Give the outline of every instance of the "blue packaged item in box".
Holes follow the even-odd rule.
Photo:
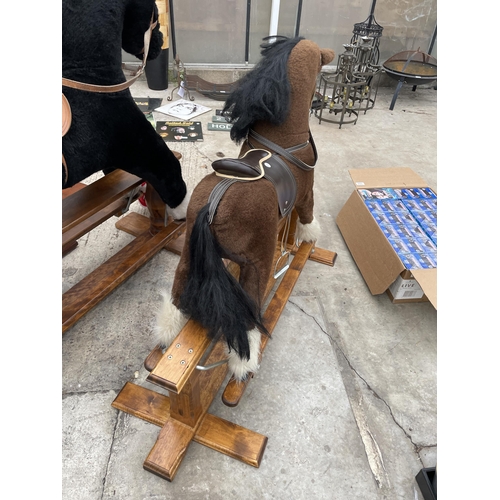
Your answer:
[[[386,212],[394,212],[401,211],[400,205],[398,204],[399,200],[382,200],[381,199],[380,204]]]
[[[432,212],[428,211],[418,210],[420,211],[413,211],[412,213],[417,221],[421,224],[433,224],[435,225],[437,219],[436,218]]]
[[[380,226],[382,224],[387,224],[391,225],[392,224],[392,220],[390,218],[390,214],[388,214],[384,212],[372,212],[372,215]]]
[[[396,199],[397,195],[392,188],[368,188],[364,189],[358,189],[359,194],[361,195],[363,199]]]
[[[399,256],[403,264],[406,268],[407,269],[423,269],[422,264],[419,260],[417,256],[411,253],[406,253],[408,254],[403,254]]]
[[[414,224],[419,222],[415,219],[415,218],[410,211],[407,210],[403,212],[398,212],[398,214],[401,218],[404,223],[407,224]]]
[[[403,193],[401,188],[395,188],[394,191],[396,194],[398,199],[402,200],[406,198],[406,195]]]
[[[392,200],[391,203],[394,209],[394,211],[399,212],[406,212],[409,210],[408,209],[404,203],[403,201],[398,199],[399,200]]]
[[[437,244],[435,240],[437,239],[437,229],[435,225],[427,224],[423,223],[421,227],[422,227],[422,231],[429,237]]]
[[[385,211],[381,205],[380,204],[378,200],[368,199],[363,201],[371,213],[384,213]]]
[[[429,252],[427,253],[437,252],[437,246],[434,242],[430,237],[425,237],[427,238],[418,238],[417,240],[420,246],[423,247],[424,251]]]
[[[437,199],[437,195],[434,193],[432,189],[428,187],[423,187],[425,188],[418,188],[422,191],[425,198]]]
[[[417,257],[422,266],[422,268],[426,269],[431,268],[436,268],[437,266],[437,254],[432,255],[432,254],[431,254],[423,252],[419,253],[414,253]]]
[[[400,213],[396,212],[388,212],[386,215],[386,216],[389,220],[390,223],[395,224],[405,224],[405,220],[404,219],[400,217]]]
[[[392,238],[388,238],[388,240],[398,255],[400,254],[411,253],[412,249],[408,246],[407,242],[408,240],[404,238],[394,237],[390,237]]]
[[[406,241],[406,245],[408,248],[410,252],[423,252],[425,253],[428,249],[422,242],[422,238],[408,238]]]
[[[400,236],[408,238],[416,238],[420,237],[425,236],[425,231],[423,231],[421,227],[417,222],[413,224],[400,224],[396,225],[396,229],[400,235]]]
[[[388,239],[393,238],[401,238],[401,236],[398,232],[396,228],[391,224],[382,224],[384,223],[378,225],[384,234]]]
[[[419,189],[420,188],[405,188],[401,190],[402,195],[404,200],[413,199],[417,199],[423,197],[422,191],[421,193]]]
[[[418,201],[419,200],[411,199],[407,199],[403,200],[403,203],[410,212],[412,212],[422,210],[422,208]]]
[[[436,231],[432,229],[431,230],[429,225],[429,230],[428,230],[420,225],[419,226],[416,230],[415,228],[415,233],[417,233],[417,237],[422,238],[431,237],[433,233],[434,235],[436,232]]]
[[[437,211],[437,198],[433,199],[423,199],[415,200],[421,208],[421,210],[424,210]]]

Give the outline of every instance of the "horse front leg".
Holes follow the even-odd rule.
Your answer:
[[[294,205],[298,216],[295,233],[295,240],[298,246],[302,241],[309,242],[316,242],[321,234],[321,228],[318,221],[314,216],[314,199],[312,185],[311,188],[298,204]]]

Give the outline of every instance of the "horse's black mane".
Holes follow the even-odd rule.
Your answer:
[[[284,122],[289,112],[290,94],[290,85],[288,77],[288,59],[291,51],[303,37],[288,38],[282,36],[266,37],[260,46],[262,58],[251,71],[246,74],[238,83],[237,87],[226,100],[222,113],[233,126],[230,132],[230,138],[238,144],[246,138],[249,130],[253,123],[259,120],[268,121],[275,125],[279,125]],[[273,42],[268,42],[269,39],[277,39]]]

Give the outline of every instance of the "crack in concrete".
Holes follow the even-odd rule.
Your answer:
[[[120,412],[117,412],[115,420],[115,424],[113,432],[113,436],[110,444],[108,456],[106,464],[106,468],[103,479],[102,480],[102,484],[101,499],[105,498],[104,497],[106,480],[107,478],[110,465],[111,457],[115,439],[116,433],[117,433],[118,425],[120,417]]]
[[[374,437],[369,428],[365,413],[362,408],[362,401],[363,397],[359,389],[355,385],[353,379],[349,384],[349,379],[343,371],[342,364],[337,356],[341,372],[342,381],[343,381],[347,397],[351,406],[353,417],[358,429],[372,475],[378,488],[385,490],[390,488],[390,481],[384,463],[381,451]],[[315,317],[306,312],[296,304],[292,304],[314,320],[329,339],[334,351],[341,351],[345,362],[347,358],[340,347],[338,342],[319,324]],[[318,297],[316,296],[320,309],[320,313],[326,318],[323,306]],[[359,401],[356,402],[353,394],[358,396]],[[348,390],[350,385],[352,391]]]
[[[81,391],[63,392],[62,394],[62,398],[63,400],[69,397],[90,394],[96,395],[99,394],[106,394],[110,392],[110,391],[114,391],[117,395],[121,390],[121,387],[120,389],[112,388],[108,388],[110,389],[94,390],[85,390]]]
[[[347,363],[351,370],[355,373],[357,377],[363,381],[369,391],[386,406],[388,410],[391,417],[397,426],[402,430],[404,434],[411,443],[421,463],[421,461],[419,454],[422,448],[430,445],[414,443],[412,437],[397,420],[390,406],[371,386],[364,377],[362,377],[358,371],[354,367],[342,349],[337,345],[339,351],[344,357]]]
[[[290,299],[289,298],[289,302],[314,321],[325,335],[329,338],[332,343],[334,342],[333,338],[330,335],[323,327],[316,318],[316,317],[312,315],[307,312],[301,307]]]
[[[289,299],[289,302],[314,321],[320,329],[329,339],[335,350],[339,352],[347,364],[352,373],[359,379],[363,381],[368,390],[379,400],[385,405],[393,421],[402,431],[413,447],[415,454],[422,466],[423,464],[420,453],[424,448],[437,446],[434,444],[426,444],[414,442],[411,436],[398,421],[393,412],[390,406],[374,389],[367,381],[356,369],[351,362],[337,339],[326,330],[319,322],[314,315],[310,314],[297,304]],[[381,451],[373,435],[365,422],[366,431],[371,439],[373,447],[375,448],[377,458],[378,468],[382,468],[386,473]],[[378,486],[382,489],[384,481],[377,475],[377,471],[372,469]],[[320,313],[326,318],[323,306],[319,298],[315,296],[320,308]],[[364,430],[359,426],[362,424],[355,415],[356,421],[359,429],[362,434]],[[333,328],[338,330],[335,324],[327,322],[325,318],[326,323],[332,325]],[[366,450],[370,462],[371,462],[369,450]]]

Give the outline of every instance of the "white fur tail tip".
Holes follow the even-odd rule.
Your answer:
[[[250,348],[250,360],[241,359],[233,349],[228,355],[228,363],[229,371],[238,382],[243,381],[249,373],[255,373],[260,367],[259,362],[260,352],[261,334],[259,330],[255,329],[248,332],[248,337]]]
[[[308,242],[316,242],[319,237],[321,233],[321,228],[316,218],[312,218],[314,219],[308,224],[302,224],[298,220],[296,226],[295,239],[298,245],[303,241]]]
[[[169,292],[162,291],[163,302],[157,311],[156,320],[156,324],[154,327],[154,332],[156,343],[160,345],[164,348],[169,346],[189,319],[176,307],[172,304]]]
[[[187,210],[191,195],[191,191],[188,191],[183,201],[176,207],[172,208],[167,205],[167,211],[170,216],[175,220],[181,220],[186,219]]]

